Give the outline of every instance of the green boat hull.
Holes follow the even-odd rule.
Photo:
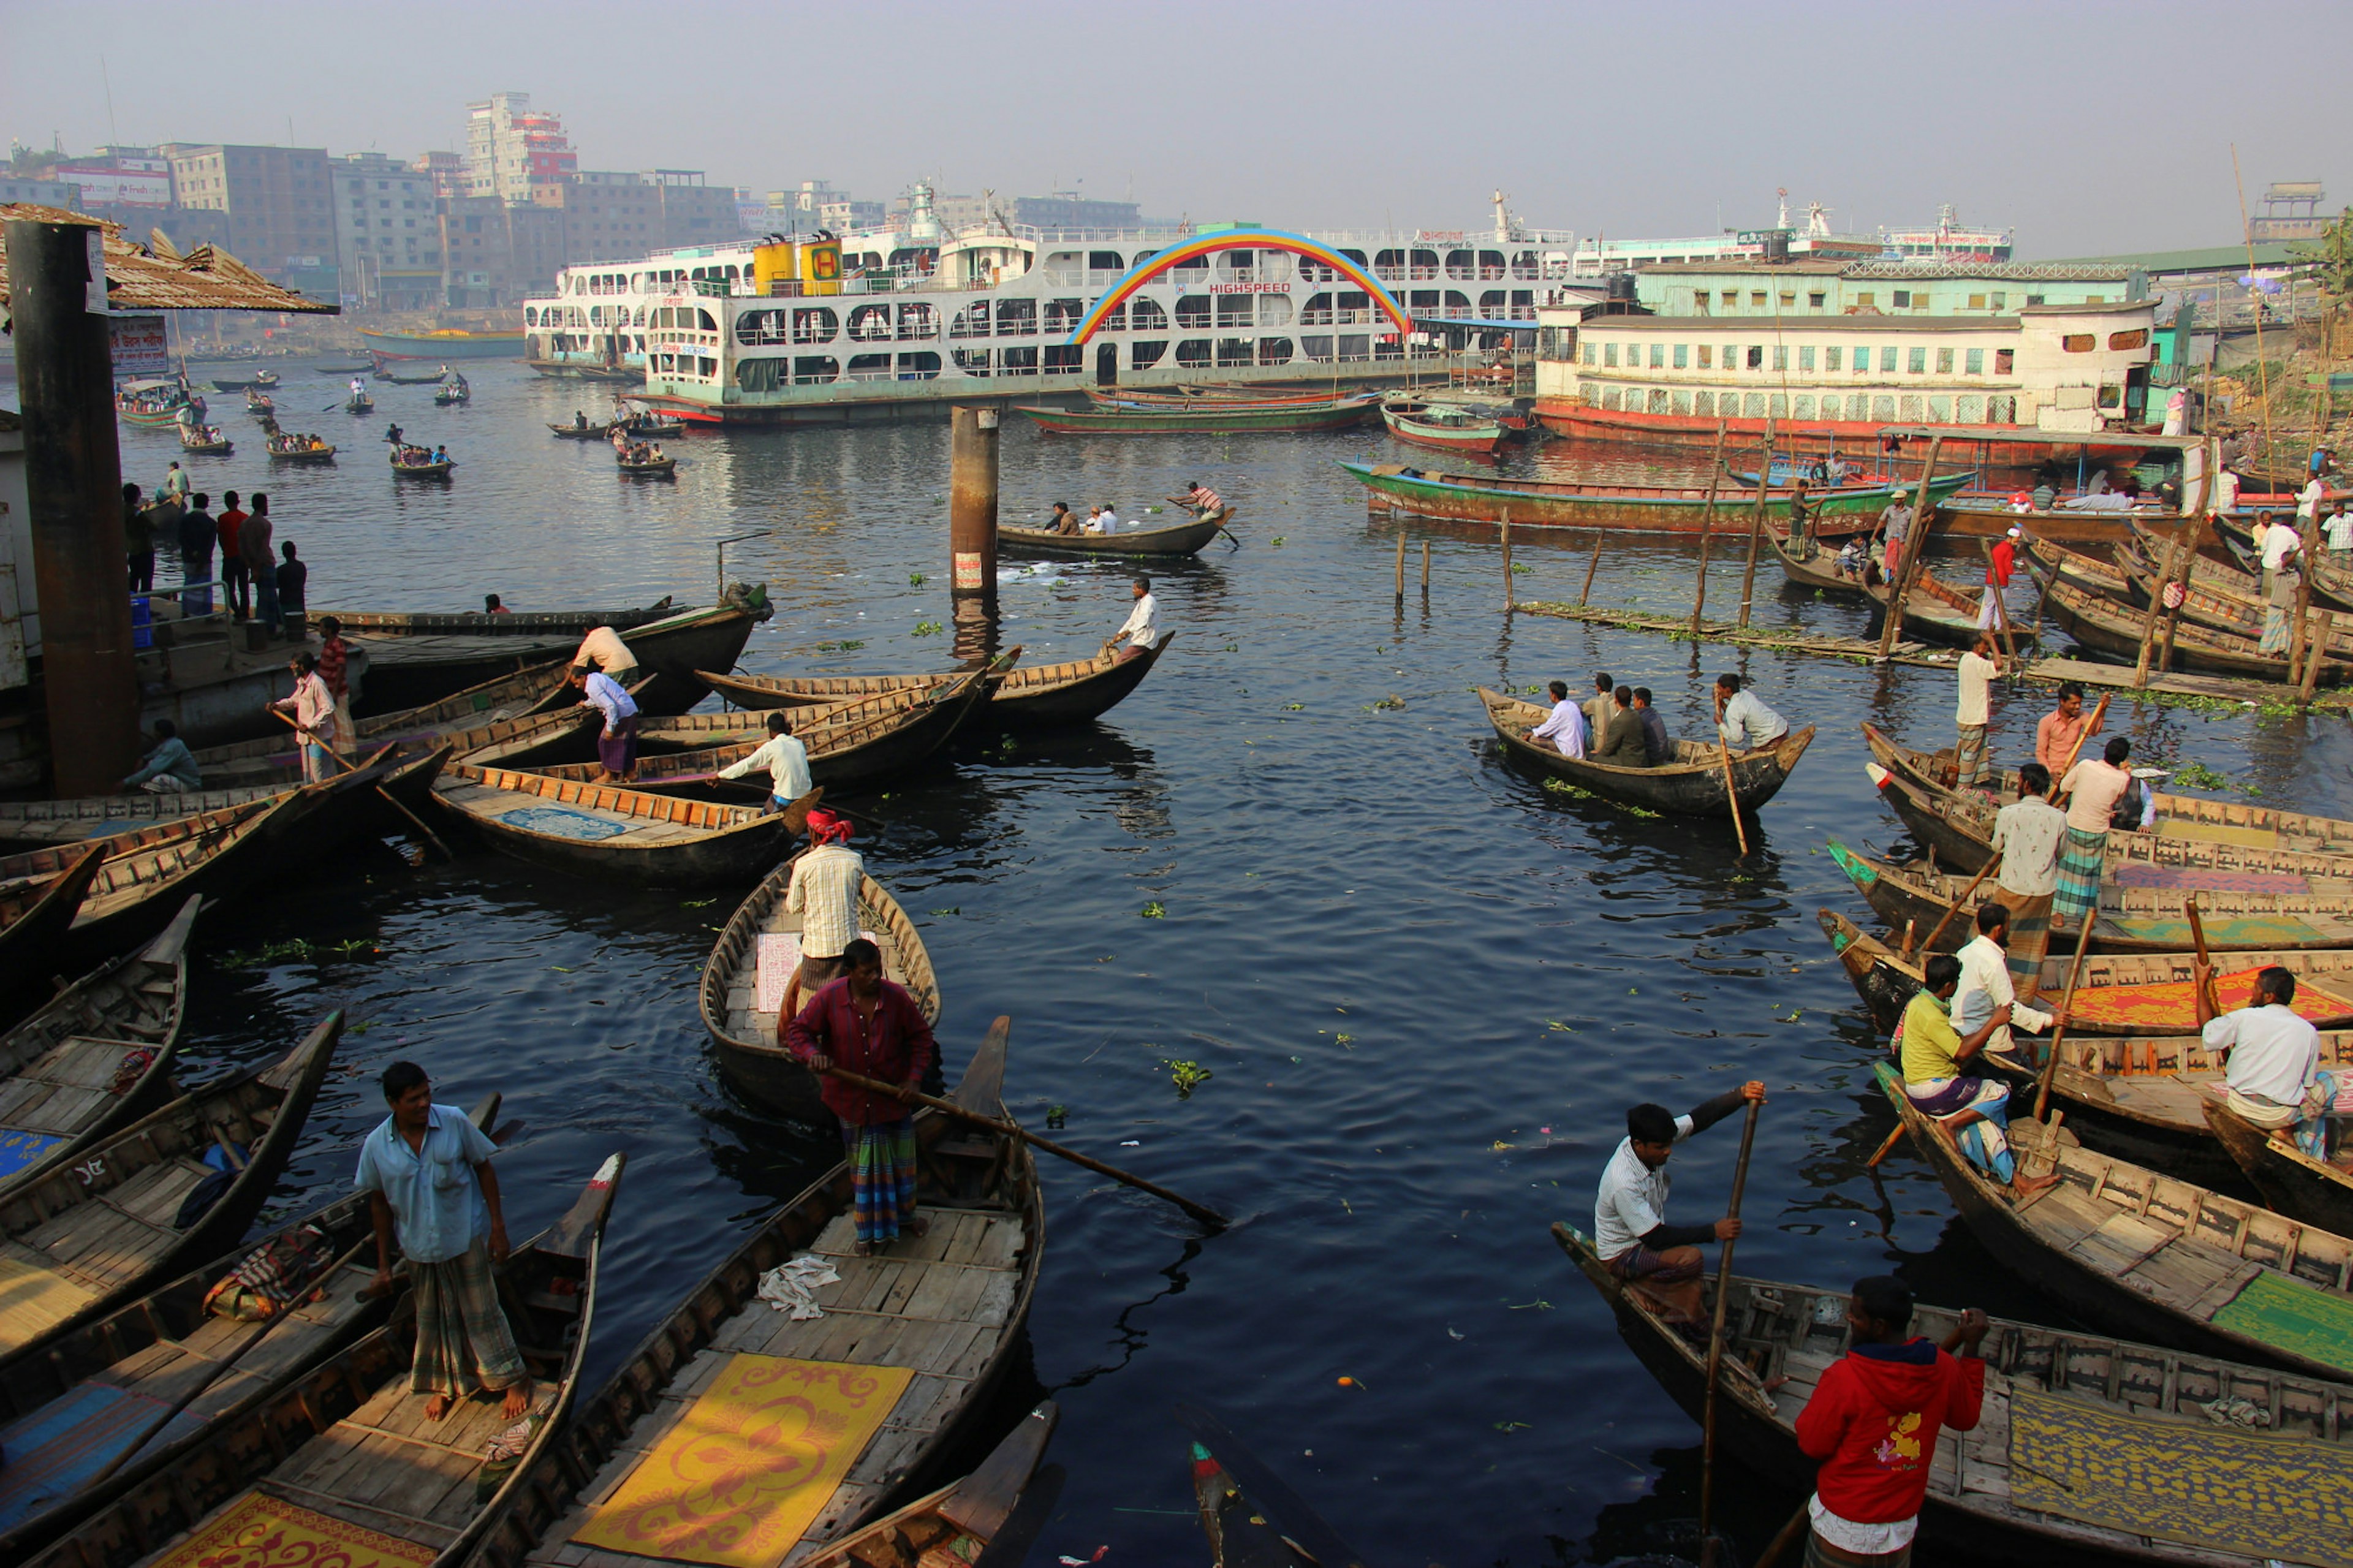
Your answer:
[[[1705,486],[1571,485],[1433,474],[1399,466],[1344,462],[1338,465],[1366,487],[1372,504],[1426,517],[1498,522],[1507,510],[1514,526],[1587,528],[1697,535],[1708,512]],[[1877,486],[1817,493],[1817,535],[1850,533],[1870,528],[1889,500],[1889,487]],[[1719,532],[1745,527],[1757,504],[1754,490],[1724,489],[1717,493],[1713,528]],[[1932,500],[1939,503],[1965,486],[1969,474],[1942,476],[1929,486]],[[1789,491],[1775,489],[1765,499],[1766,516],[1787,527]]]

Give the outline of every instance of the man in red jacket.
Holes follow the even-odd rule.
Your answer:
[[[1820,1462],[1811,1515],[1806,1568],[1905,1568],[1940,1431],[1972,1431],[1979,1422],[1985,1370],[1977,1350],[1989,1326],[1982,1311],[1968,1308],[1942,1347],[1909,1334],[1914,1302],[1910,1289],[1894,1277],[1867,1277],[1856,1284],[1846,1312],[1852,1333],[1850,1352],[1826,1370],[1795,1424],[1800,1451]]]
[[[881,954],[875,942],[860,937],[848,943],[841,955],[849,973],[822,985],[784,1029],[787,1050],[820,1074],[836,1066],[871,1079],[917,1089],[937,1053],[934,1033],[910,993],[883,978]],[[902,1230],[920,1237],[929,1226],[917,1214],[917,1147],[911,1110],[904,1101],[821,1075],[819,1094],[839,1120],[852,1175],[858,1256],[870,1256],[895,1241]]]

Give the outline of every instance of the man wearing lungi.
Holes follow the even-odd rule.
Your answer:
[[[1924,965],[1925,987],[1912,996],[1899,1024],[1896,1041],[1905,1095],[1914,1108],[1931,1120],[1939,1133],[1975,1166],[2023,1195],[2055,1183],[2055,1174],[2031,1179],[2018,1177],[2006,1139],[2008,1088],[1998,1081],[1964,1074],[1963,1068],[1998,1032],[2011,1024],[2013,1006],[1995,1005],[1966,1037],[1958,1032],[1950,1015],[1962,973],[1962,961],[1949,953],[1931,954]]]
[[[1967,1308],[1940,1346],[1909,1333],[1914,1304],[1910,1289],[1894,1277],[1879,1276],[1857,1281],[1845,1316],[1852,1333],[1848,1353],[1824,1370],[1794,1426],[1800,1451],[1820,1463],[1805,1563],[1809,1568],[1903,1568],[1908,1563],[1940,1431],[1974,1431],[1981,1415],[1985,1369],[1978,1349],[1989,1326],[1983,1311]]]
[[[1670,1180],[1665,1169],[1675,1144],[1731,1114],[1746,1102],[1765,1100],[1765,1084],[1754,1081],[1709,1100],[1682,1117],[1651,1102],[1632,1107],[1627,1112],[1628,1131],[1604,1170],[1596,1196],[1594,1248],[1611,1273],[1656,1304],[1668,1322],[1687,1327],[1703,1323],[1700,1245],[1710,1240],[1728,1240],[1740,1235],[1743,1222],[1732,1215],[1699,1225],[1672,1226],[1664,1221]]]
[[[2001,672],[2001,661],[1992,633],[1981,630],[1972,647],[1961,657],[1958,666],[1958,700],[1957,705],[1956,788],[1965,790],[1976,788],[1983,775],[1989,710],[1989,682]]]
[[[2078,921],[2094,918],[2105,847],[2116,806],[2136,783],[2124,764],[2130,755],[2130,742],[2120,735],[2107,741],[2102,758],[2077,761],[2060,782],[2061,794],[2066,797],[2067,832],[2059,862],[2054,899],[2054,920],[2062,927],[2073,927]]]
[[[837,1067],[860,1075],[915,1090],[937,1053],[933,1030],[909,992],[883,978],[881,952],[874,942],[859,937],[843,951],[849,973],[819,988],[789,1026],[786,1038],[790,1053],[821,1075]],[[857,1255],[871,1256],[897,1239],[902,1231],[922,1237],[929,1226],[917,1213],[917,1148],[913,1121],[906,1102],[822,1075],[820,1095],[839,1120],[852,1175]]]
[[[2038,996],[2042,964],[2048,948],[2059,858],[2067,829],[2066,815],[2048,800],[2052,777],[2040,762],[2022,764],[2019,775],[2018,800],[1998,812],[1990,842],[2000,859],[1992,896],[2011,912],[2006,948],[2008,964],[2016,998],[2031,1005]]]
[[[2211,963],[2193,960],[2196,1001],[2204,1045],[2226,1058],[2224,1079],[2207,1089],[2241,1118],[2283,1142],[2292,1142],[2319,1061],[2319,1037],[2313,1025],[2292,1010],[2295,977],[2284,967],[2269,966],[2256,973],[2248,1006],[2216,1016]]]
[[[567,673],[571,684],[585,694],[579,708],[596,708],[605,719],[597,743],[599,765],[603,774],[600,784],[632,783],[636,781],[638,709],[627,689],[611,677],[586,665],[574,665]]]
[[[382,1087],[392,1113],[364,1141],[355,1180],[356,1190],[369,1194],[378,1258],[375,1286],[379,1291],[391,1285],[394,1228],[413,1284],[417,1325],[410,1388],[432,1395],[424,1411],[427,1419],[439,1420],[456,1399],[483,1389],[505,1391],[504,1416],[518,1421],[530,1412],[533,1385],[500,1303],[493,1271],[510,1254],[497,1176],[490,1162],[496,1146],[460,1110],[433,1102],[427,1077],[417,1064],[396,1060],[382,1075]]]

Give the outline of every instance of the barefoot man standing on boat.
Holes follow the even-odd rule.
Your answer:
[[[530,1411],[533,1385],[498,1298],[493,1268],[510,1256],[499,1184],[490,1161],[497,1148],[462,1111],[433,1102],[428,1077],[416,1064],[398,1060],[385,1069],[380,1081],[391,1113],[364,1142],[355,1180],[356,1190],[369,1194],[378,1259],[374,1287],[380,1291],[391,1286],[394,1226],[412,1282],[417,1322],[410,1388],[431,1394],[424,1415],[438,1421],[456,1400],[483,1389],[505,1392],[503,1415],[519,1421]]]
[[[849,973],[822,986],[787,1028],[787,1045],[792,1054],[821,1075],[835,1067],[912,1089],[918,1089],[937,1052],[933,1032],[912,994],[883,978],[881,953],[874,942],[860,937],[843,952]],[[852,1175],[857,1255],[872,1256],[896,1240],[902,1232],[924,1235],[929,1223],[917,1215],[917,1146],[913,1121],[905,1102],[822,1075],[820,1095],[838,1119]]]
[[[1660,1104],[1641,1103],[1627,1111],[1628,1136],[1618,1146],[1602,1175],[1595,1204],[1596,1252],[1611,1273],[1657,1305],[1668,1322],[1694,1327],[1704,1321],[1702,1293],[1703,1242],[1731,1239],[1741,1234],[1742,1220],[1730,1216],[1696,1226],[1672,1226],[1664,1221],[1670,1180],[1665,1169],[1675,1144],[1732,1114],[1746,1102],[1765,1100],[1765,1084],[1752,1080],[1678,1117]]]

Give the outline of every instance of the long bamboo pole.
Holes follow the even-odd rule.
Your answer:
[[[1933,437],[1918,487],[1911,497],[1913,520],[1900,555],[1895,581],[1889,584],[1889,603],[1877,658],[1883,661],[1889,658],[1900,635],[1903,616],[1913,575],[1925,545],[1933,510],[1929,503],[1929,482],[1934,475],[1944,438],[1940,436]]]
[[[1717,1392],[1723,1355],[1724,1331],[1735,1237],[1726,1237],[1722,1244],[1714,1302],[1706,1373],[1700,1511],[1701,1562],[1704,1568],[1713,1568],[1715,1553],[1712,1527],[1715,1484]],[[1752,1099],[1747,1104],[1746,1120],[1727,1211],[1727,1218],[1739,1218],[1761,1103]]]
[[[2071,1012],[2084,964],[2091,935],[2097,922],[2098,910],[2095,897],[2094,906],[2084,913],[2061,1011],[2061,1021],[2054,1023],[2047,1058],[2040,1079],[2033,1115],[2038,1120],[2044,1120],[2065,1031],[2064,1018]]]
[[[1996,856],[1989,858],[1987,864],[1950,903],[1937,923],[1931,931],[1923,950],[1931,952],[1943,931],[1968,900],[2000,865],[2000,858]]]
[[[1501,511],[1501,542],[1504,584],[1504,609],[1507,616],[1513,612],[1514,605],[1511,534],[1511,513],[1507,508]]]
[[[1704,612],[1707,570],[1710,553],[1712,524],[1724,470],[1724,450],[1728,422],[1719,421],[1712,455],[1710,484],[1703,514],[1700,542],[1700,555],[1694,605],[1689,630],[1695,639],[1699,634]]]
[[[442,840],[409,808],[380,785],[375,786],[375,792],[413,825],[427,840],[447,858],[455,858]],[[343,757],[292,717],[273,707],[268,710],[308,741],[318,745],[326,756],[345,773],[359,772],[358,767]]]
[[[1750,626],[1753,592],[1760,540],[1764,523],[1774,455],[1774,442],[1768,422],[1768,432],[1764,453],[1764,468],[1760,472],[1749,532],[1738,622],[1739,627],[1746,629]]]

